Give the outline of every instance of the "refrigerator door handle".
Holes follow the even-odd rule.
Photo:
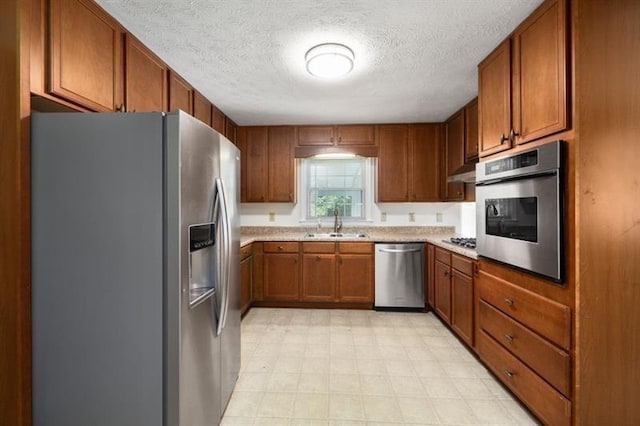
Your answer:
[[[222,256],[219,257],[222,259],[223,268],[218,268],[223,270],[222,278],[219,282],[222,291],[221,300],[220,314],[217,325],[216,334],[220,335],[225,324],[228,310],[229,300],[229,283],[231,263],[231,233],[224,184],[220,178],[216,178],[215,182],[217,191],[217,200],[220,206],[223,238]]]

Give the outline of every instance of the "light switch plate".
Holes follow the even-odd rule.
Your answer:
[[[411,222],[415,222],[415,214],[414,212],[410,212],[409,215],[409,221]]]
[[[441,213],[436,213],[436,222],[440,223],[443,222],[443,214]]]
[[[269,212],[269,222],[274,222],[275,220],[275,212]]]
[[[381,215],[381,222],[386,222],[387,220],[387,214],[386,212],[382,212]]]

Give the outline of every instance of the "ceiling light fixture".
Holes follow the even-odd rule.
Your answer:
[[[311,75],[322,78],[336,78],[347,74],[353,69],[354,61],[354,53],[350,48],[344,45],[336,43],[326,43],[315,46],[308,50],[305,56],[306,68]]]

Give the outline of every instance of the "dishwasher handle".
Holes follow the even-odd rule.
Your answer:
[[[379,252],[390,253],[407,253],[422,252],[422,248],[417,248],[415,249],[378,249]]]

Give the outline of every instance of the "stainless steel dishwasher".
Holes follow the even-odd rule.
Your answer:
[[[375,243],[375,308],[424,308],[424,243],[397,243],[391,244]]]

